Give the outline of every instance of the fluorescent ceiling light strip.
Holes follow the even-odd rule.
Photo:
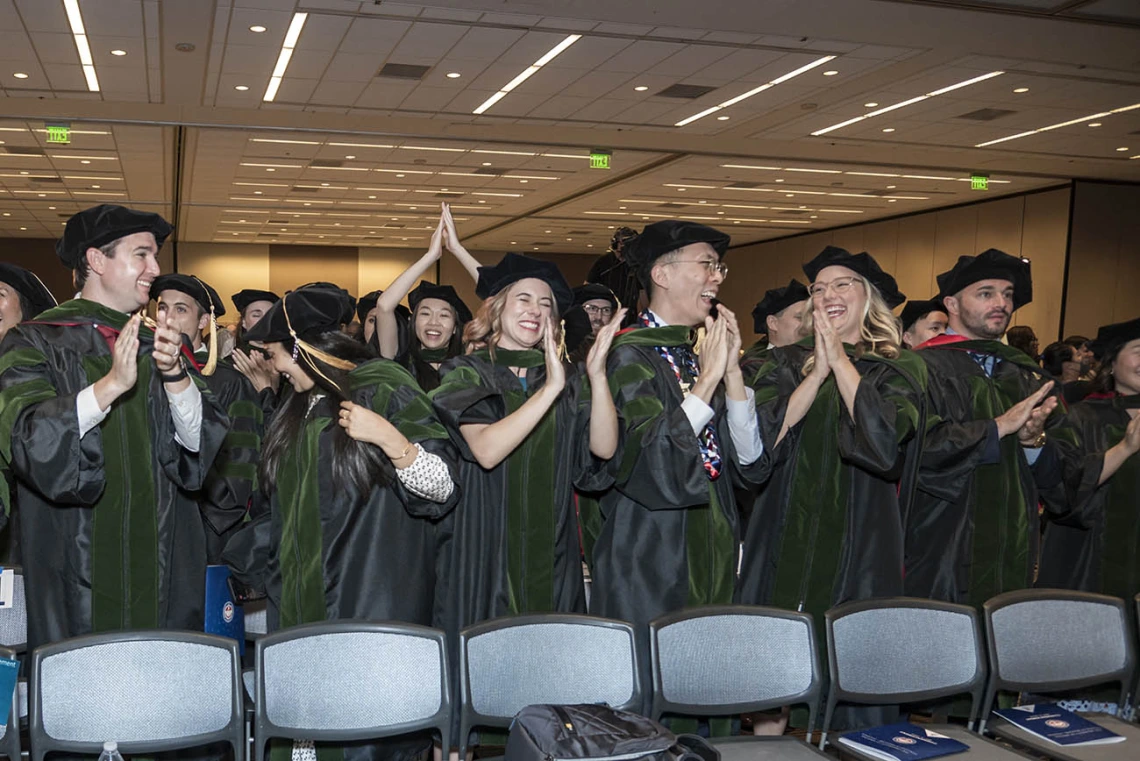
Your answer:
[[[790,172],[810,173],[831,174],[839,174],[843,172],[840,170],[817,169],[805,168],[789,168],[784,169],[783,171]]]
[[[283,199],[287,203],[307,203],[327,205],[335,203],[330,200],[318,200],[314,199],[310,200],[302,199]]]
[[[384,173],[407,174],[430,175],[434,173],[430,171],[399,169],[388,169],[378,168],[371,171]]]
[[[781,171],[783,167],[750,165],[730,164],[722,164],[720,168],[733,168],[755,170],[777,171]]]
[[[915,196],[893,195],[887,195],[882,197],[887,199],[908,200],[929,200],[928,197]]]
[[[65,9],[80,61],[89,91],[94,92],[99,92],[100,88],[93,62],[83,20],[77,0],[64,0]]]
[[[411,150],[448,152],[459,153],[465,152],[466,149],[431,146],[422,146],[402,145],[397,147],[398,149]]]
[[[471,153],[481,154],[500,155],[534,156],[538,154],[531,152],[512,151],[496,150],[473,149]]]
[[[986,147],[1008,141],[1021,138],[1048,131],[1089,121],[1095,119],[1102,118],[1140,108],[1140,103],[1138,103],[1098,113],[1028,131],[974,145],[975,148]]]
[[[865,213],[864,210],[831,209],[820,208],[818,211],[828,213],[860,214]]]
[[[56,154],[52,154],[51,158],[58,159],[94,160],[113,161],[118,161],[117,157],[113,156],[76,155]]]
[[[853,176],[885,177],[888,178],[897,178],[901,176],[894,173],[860,172],[850,171],[845,172],[845,174]]]
[[[266,163],[241,162],[239,166],[270,168],[303,168],[302,165]]]
[[[520,175],[501,175],[502,178],[507,179],[548,180],[557,180],[562,178],[553,176],[542,176]],[[482,174],[478,174],[478,176],[486,176]]]
[[[541,156],[551,158],[578,159],[584,159],[588,160],[592,157],[588,155],[570,154],[546,153],[542,153]]]
[[[251,138],[251,142],[263,143],[286,144],[311,145],[320,145],[321,141],[311,141],[286,139]]]
[[[826,64],[837,57],[833,55],[822,57],[742,94],[734,97],[699,113],[682,120],[673,126],[678,127],[683,127],[704,117],[723,109],[728,108],[768,89],[798,76],[817,67]]]
[[[1003,75],[1005,71],[994,71],[952,85],[881,108],[811,133],[812,136],[820,136],[866,119],[875,117],[946,93]]]
[[[272,102],[275,98],[282,79],[288,67],[291,57],[307,18],[308,13],[294,13],[266,91],[263,97],[263,101]]]
[[[959,178],[944,176],[909,175],[902,175],[903,178],[910,179],[932,180],[943,181],[954,181]]]
[[[391,149],[395,147],[394,145],[382,144],[350,143],[352,142],[329,142],[328,146],[343,147],[374,148],[381,149]]]
[[[83,180],[106,181],[122,181],[121,177],[90,176],[71,176],[65,175],[62,179]],[[30,175],[35,176],[43,177],[45,175]],[[29,175],[20,175],[24,177]],[[52,175],[46,175],[50,177]]]
[[[110,193],[101,191],[93,192],[73,191],[73,195],[82,195],[99,196],[122,197],[126,195],[125,193]]]
[[[707,185],[681,184],[669,183],[662,185],[666,187],[684,188],[701,189],[718,189],[717,186]]]
[[[475,109],[472,113],[477,115],[482,114],[513,90],[537,72],[544,66],[580,39],[583,35],[571,34],[564,39],[494,94]]]

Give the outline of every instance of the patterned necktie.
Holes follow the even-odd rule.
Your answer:
[[[690,347],[682,345],[674,347],[655,346],[660,355],[669,365],[673,371],[677,381],[685,391],[686,397],[688,393],[681,371],[683,366],[694,384],[699,377],[699,365],[696,357]],[[711,420],[698,435],[698,442],[703,464],[710,480],[715,480],[720,476],[722,461],[718,436]],[[644,327],[662,327],[648,310],[640,314],[640,321]]]

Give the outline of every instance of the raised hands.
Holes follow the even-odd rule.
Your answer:
[[[612,344],[615,335],[620,329],[623,320],[628,310],[622,307],[615,312],[610,322],[599,329],[592,346],[587,356],[586,363],[587,374],[592,382],[600,382],[605,383],[606,373],[606,359]]]
[[[139,330],[141,319],[141,313],[134,315],[129,319],[117,338],[113,350],[111,370],[105,378],[108,382],[108,390],[114,392],[114,399],[134,387],[137,381],[137,358],[139,346]]]
[[[235,348],[231,355],[235,368],[250,381],[256,391],[260,392],[268,388],[276,392],[280,382],[280,376],[261,352],[251,352],[247,354],[240,349]]]
[[[153,359],[160,374],[167,375],[172,374],[179,367],[182,344],[182,334],[175,328],[171,326],[166,314],[158,315],[158,321],[154,331],[154,340]],[[135,333],[137,337],[137,325]]]
[[[1050,381],[996,418],[999,436],[1003,437],[1013,433],[1018,433],[1019,439],[1024,443],[1029,443],[1038,437],[1043,429],[1045,420],[1058,404],[1055,397],[1045,398],[1054,386],[1054,382]],[[1032,427],[1025,429],[1032,419]]]
[[[545,365],[546,377],[543,389],[551,389],[550,393],[557,393],[563,390],[566,381],[565,370],[559,351],[559,347],[554,338],[555,333],[553,319],[549,318],[542,338],[545,357]]]
[[[825,332],[825,327],[830,328],[830,325],[826,325],[826,315],[816,308],[813,315],[814,349],[814,363],[811,374],[822,381],[831,373],[830,359]]]

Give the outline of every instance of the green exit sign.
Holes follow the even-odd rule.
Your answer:
[[[971,175],[971,190],[981,190],[983,191],[988,190],[989,184],[988,176],[980,175]]]
[[[47,142],[51,144],[61,144],[65,145],[70,143],[71,127],[62,125],[46,125],[47,138]]]
[[[595,169],[603,169],[607,170],[611,168],[611,161],[612,153],[609,151],[594,149],[590,155],[590,168]]]

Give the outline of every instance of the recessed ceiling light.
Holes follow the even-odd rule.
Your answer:
[[[101,189],[101,186],[99,185],[91,185],[92,189]]]
[[[1091,128],[1096,128],[1102,126],[1102,122],[1093,122],[1086,125]]]
[[[1029,87],[1021,87],[1013,89],[1013,92],[1019,94],[1024,93],[1029,91]]]
[[[880,105],[876,102],[869,102],[864,104],[864,107],[869,108],[874,108]]]
[[[522,179],[523,180],[519,180],[520,184],[527,184],[528,182],[528,180]]]
[[[370,199],[375,199],[378,197],[374,195],[371,195],[367,197]]]
[[[447,78],[456,79],[461,77],[461,73],[457,72],[450,72],[446,74]]]
[[[635,87],[634,86],[634,90],[639,92],[643,92],[649,90],[648,86],[640,85]]]
[[[492,166],[492,162],[482,162],[482,166]]]
[[[717,117],[717,120],[722,121],[726,121],[730,119],[730,117],[725,115],[726,116],[721,116]]]
[[[254,191],[254,194],[257,195],[263,194],[263,192],[261,191]]]
[[[544,233],[549,234],[553,231],[550,230],[545,230]]]
[[[258,25],[254,25],[249,27],[249,31],[256,33],[263,33],[267,30],[265,26]]]
[[[327,182],[324,182],[320,184],[323,187],[327,187],[331,184]]]
[[[898,187],[895,185],[889,185],[885,188],[889,190],[895,189]]]
[[[894,199],[888,199],[888,203],[894,203],[897,201]]]
[[[347,155],[346,154],[345,159],[350,160],[352,160],[356,158],[356,156],[354,155]]]
[[[838,74],[839,72],[835,70],[829,70],[824,72],[823,71],[823,76],[834,76]]]
[[[895,131],[895,129],[893,128],[884,128],[881,132],[887,133],[891,133]]]
[[[979,148],[1026,137],[1052,130],[1094,120],[1099,118],[1140,109],[1140,103],[1135,103],[1130,105],[1117,108],[1109,111],[1101,112],[1058,123],[1000,138],[975,145],[974,147]]]
[[[84,159],[86,160],[81,160],[81,164],[89,164],[92,162],[89,160]]]
[[[1129,150],[1129,148],[1127,147],[1118,147],[1115,151],[1121,152],[1125,152]]]
[[[781,178],[775,180],[776,183],[783,183],[785,180]]]
[[[266,171],[269,172],[275,172],[275,168],[266,168]]]
[[[127,51],[120,49],[116,49],[109,51],[112,55],[121,57],[127,55]]]
[[[242,92],[250,90],[249,89],[249,87],[245,85],[237,85],[234,89],[238,91],[242,91]]]
[[[17,72],[13,74],[13,76],[18,79],[26,79],[30,76],[26,73],[22,72]]]
[[[510,244],[513,245],[517,245],[517,242],[515,241],[511,241]]]
[[[399,174],[400,173],[396,174],[396,176],[397,178],[401,178],[405,177],[405,174]]]
[[[20,227],[21,232],[22,231],[26,231],[27,229],[27,227]]]

